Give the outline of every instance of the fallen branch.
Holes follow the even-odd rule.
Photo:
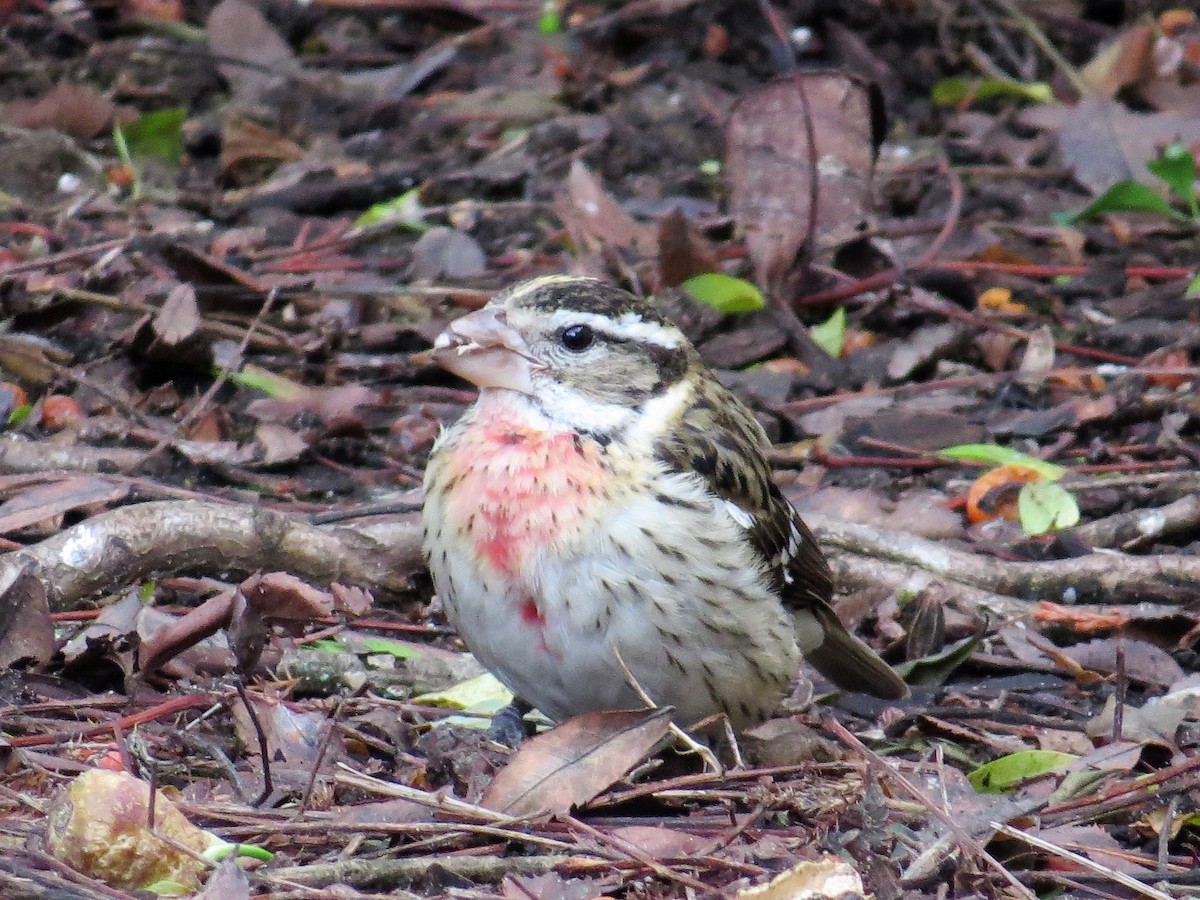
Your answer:
[[[806,518],[824,545],[851,554],[924,570],[944,581],[1011,598],[1075,603],[1086,602],[1128,603],[1146,601],[1183,603],[1200,597],[1200,558],[1178,554],[1133,556],[1111,551],[1101,551],[1077,558],[1043,562],[1017,562],[1001,560],[961,551],[915,536],[808,513]],[[845,563],[847,573],[853,575],[854,562]]]
[[[121,508],[100,514],[33,546],[0,556],[0,586],[6,586],[27,567],[44,582],[53,611],[73,609],[80,601],[114,591],[141,580],[184,572],[242,576],[259,571],[286,571],[319,585],[337,582],[364,588],[381,597],[402,595],[412,589],[408,579],[423,567],[420,554],[420,526],[415,518],[356,527],[316,527],[290,515],[257,507],[199,501],[155,501]]]

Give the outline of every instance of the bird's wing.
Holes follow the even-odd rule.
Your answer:
[[[751,412],[725,388],[708,378],[674,427],[667,429],[657,449],[658,456],[672,471],[696,473],[715,495],[729,505],[731,514],[743,527],[762,559],[775,591],[783,603],[797,614],[798,636],[809,626],[809,640],[800,640],[806,659],[838,686],[894,699],[908,693],[903,681],[869,647],[847,631],[832,608],[833,576],[815,538],[774,481],[767,458],[769,439]]]

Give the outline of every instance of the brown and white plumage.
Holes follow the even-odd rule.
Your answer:
[[[676,706],[676,720],[685,725],[720,711],[742,728],[762,719],[776,706],[804,656],[839,686],[891,698],[905,694],[904,683],[870,649],[847,632],[831,609],[832,577],[814,539],[774,482],[766,460],[767,438],[751,413],[706,370],[684,335],[647,302],[597,280],[556,276],[523,283],[497,296],[486,308],[453,323],[434,350],[445,366],[481,386],[480,400],[437,442],[426,475],[425,547],[435,584],[450,618],[469,647],[514,693],[556,720],[590,710],[642,706],[625,668],[656,704]]]

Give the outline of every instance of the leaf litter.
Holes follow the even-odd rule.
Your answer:
[[[7,427],[0,439],[0,660],[4,660],[0,894],[31,883],[62,896],[90,896],[45,862],[49,807],[79,773],[119,769],[198,828],[270,861],[185,869],[212,896],[281,896],[298,884],[354,896],[389,888],[424,896],[931,896],[1005,892],[1161,896],[1186,888],[1197,849],[1200,426],[1194,189],[1200,26],[1186,8],[1126,21],[1069,0],[1045,15],[999,0],[953,2],[949,18],[893,2],[814,20],[804,4],[630,3],[615,9],[491,3],[265,5],[228,0],[200,7],[124,3],[114,10],[0,6],[7,78],[0,108],[0,286],[7,326],[0,339]],[[432,440],[473,398],[426,355],[444,324],[516,279],[563,270],[598,275],[658,296],[719,376],[751,403],[773,440],[777,481],[815,526],[840,580],[839,611],[914,681],[912,700],[884,705],[799,679],[779,715],[742,740],[745,765],[716,774],[660,744],[662,715],[641,711],[570,721],[511,752],[484,735],[504,695],[447,630],[419,559],[419,482]],[[155,845],[143,799],[125,820],[137,848]],[[90,873],[117,885],[139,870],[132,861]],[[1124,203],[1098,199],[1117,182],[1140,186]]]

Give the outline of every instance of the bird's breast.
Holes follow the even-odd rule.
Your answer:
[[[447,441],[441,478],[445,487],[445,526],[474,547],[476,559],[507,581],[523,581],[540,556],[560,554],[570,548],[609,500],[610,468],[600,444],[571,432],[547,428],[503,407],[491,410],[484,409]]]

